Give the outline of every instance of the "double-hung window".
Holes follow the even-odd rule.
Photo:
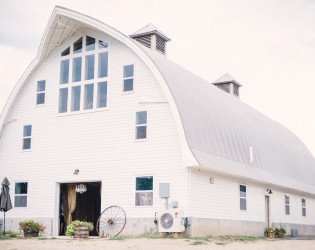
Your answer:
[[[37,84],[37,94],[36,103],[37,105],[44,104],[45,102],[45,93],[46,81],[44,80],[40,81],[38,81]]]
[[[23,150],[26,150],[31,149],[31,139],[32,129],[32,125],[25,125],[23,128]]]
[[[135,201],[135,206],[152,206],[153,204],[153,176],[144,176],[140,177],[136,177],[136,182]]]
[[[16,182],[15,185],[15,189],[14,206],[17,207],[27,207],[27,199],[28,187],[28,183],[26,182]]]
[[[147,111],[139,111],[141,112],[136,112],[136,139],[146,139],[147,137]]]
[[[306,216],[306,199],[304,198],[301,199],[302,203],[302,216]]]
[[[243,185],[238,186],[240,187],[240,210],[247,210],[247,204],[246,191],[246,187],[247,186]]]
[[[285,194],[285,213],[286,215],[290,215],[290,199],[289,195]]]
[[[133,91],[134,87],[134,65],[125,65],[123,69],[123,90],[124,92]]]

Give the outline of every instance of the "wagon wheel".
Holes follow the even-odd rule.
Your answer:
[[[126,223],[126,214],[124,210],[120,207],[118,206],[110,206],[103,211],[99,217],[99,218],[96,225],[96,230],[98,234],[98,235],[106,237],[114,237],[118,235],[124,228]]]

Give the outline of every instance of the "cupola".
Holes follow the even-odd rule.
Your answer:
[[[226,73],[214,82],[212,83],[220,89],[226,92],[239,98],[239,87],[243,86],[233,78],[230,74]]]
[[[165,35],[158,29],[152,24],[151,23],[131,34],[130,37],[147,47],[157,51],[165,55],[166,55],[166,43],[172,40]]]

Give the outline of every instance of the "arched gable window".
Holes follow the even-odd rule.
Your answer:
[[[108,43],[87,35],[79,38],[61,52],[60,69],[59,105],[58,109],[58,113],[78,112],[86,110],[92,110],[107,107],[108,61]]]

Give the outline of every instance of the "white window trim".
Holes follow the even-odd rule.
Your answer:
[[[122,83],[122,93],[123,95],[128,94],[135,93],[135,81],[136,81],[135,79],[136,63],[126,63],[128,64],[124,64],[122,68],[122,74],[123,78]],[[129,79],[133,79],[133,90],[129,91],[124,91],[124,80],[128,80]],[[133,65],[133,76],[131,77],[124,77],[124,67],[127,66],[131,66],[129,65]]]
[[[59,113],[59,107],[57,111],[57,116],[59,117],[77,114],[96,112],[103,110],[109,110],[109,89],[110,55],[111,57],[110,48],[110,43],[108,42],[108,48],[99,48],[99,41],[107,40],[94,35],[84,34],[86,35],[78,35],[69,41],[69,45],[62,48],[59,52],[60,57],[59,64],[63,60],[69,59],[69,82],[64,84],[60,84],[60,79],[57,87],[59,94],[59,89],[64,88],[68,88],[68,95],[67,112]],[[97,90],[98,82],[102,82],[107,81],[107,103],[106,107],[97,107]],[[98,78],[98,62],[99,54],[107,51],[108,55],[108,72],[107,77]],[[84,109],[84,93],[86,84],[91,84],[94,83],[93,98],[93,109]],[[95,58],[94,65],[94,79],[85,80],[85,70],[86,56],[90,55],[94,54]],[[81,86],[80,106],[80,110],[75,111],[71,111],[72,95],[72,86]],[[78,57],[82,57],[81,74],[81,81],[73,82],[73,59]],[[86,51],[86,36],[89,36],[95,38],[95,49],[90,51]],[[82,52],[77,53],[73,54],[73,43],[83,36],[82,43]],[[61,53],[68,47],[70,47],[70,54],[65,56],[61,56]],[[59,78],[60,76],[60,66],[59,68]]]
[[[27,152],[27,151],[31,151],[32,147],[32,137],[33,129],[33,125],[29,124],[25,125],[23,125],[23,129],[22,142],[22,151]],[[25,126],[31,126],[31,136],[24,136],[24,130]],[[29,149],[24,149],[24,139],[31,139],[31,144]]]
[[[135,114],[135,137],[134,137],[136,142],[147,141],[148,139],[148,123],[149,113],[147,109],[146,110],[137,110]],[[137,124],[137,113],[139,112],[143,112],[145,111],[147,113],[147,117],[146,122],[145,124]],[[146,126],[146,138],[141,138],[137,139],[137,127],[141,127],[142,126]]]
[[[285,205],[285,215],[290,216],[291,213],[290,208],[290,195],[285,193],[284,197]],[[289,204],[286,204],[286,195],[289,199]],[[286,209],[287,205],[289,208],[289,214],[286,213]]]
[[[247,212],[248,205],[247,200],[247,185],[245,184],[239,183],[238,187],[239,193],[239,199],[240,197],[239,203],[240,205],[240,200],[243,199],[246,201],[246,208],[247,209],[243,210],[240,208],[238,209],[242,212]],[[240,194],[240,186],[245,186],[246,188],[246,193],[245,191],[246,197],[241,197]]]
[[[28,207],[28,202],[29,186],[29,182],[27,181],[15,181],[14,184],[14,208],[21,209],[29,208]],[[15,191],[15,185],[18,183],[27,183],[27,194],[16,194]],[[17,196],[26,196],[27,201],[27,205],[24,207],[16,207],[15,204],[15,197]]]
[[[155,178],[154,175],[150,174],[152,175],[136,175],[134,178],[134,207],[139,208],[144,208],[153,207],[154,205],[154,196],[155,198],[154,191],[154,182]],[[148,192],[152,192],[153,199],[152,200],[152,205],[137,206],[136,203],[136,193],[145,193]],[[151,177],[153,178],[152,189],[153,190],[140,190],[138,191],[136,190],[137,178],[144,178],[146,177]]]
[[[36,101],[35,99],[36,105],[34,106],[40,106],[38,107],[43,106],[44,106],[46,102],[46,86],[47,88],[46,80],[40,80],[35,83],[37,83],[36,85]],[[38,88],[38,83],[42,81],[45,81],[45,90],[43,91],[39,91],[37,90]],[[44,96],[44,103],[40,104],[37,104],[37,100],[38,94],[44,94],[45,98]]]
[[[306,198],[305,197],[301,197],[301,201],[302,205],[301,203],[302,207],[302,217],[306,217],[307,217],[306,208]],[[302,202],[303,198],[305,200],[305,204],[303,207],[303,200]],[[305,208],[305,216],[303,214],[303,208]]]

